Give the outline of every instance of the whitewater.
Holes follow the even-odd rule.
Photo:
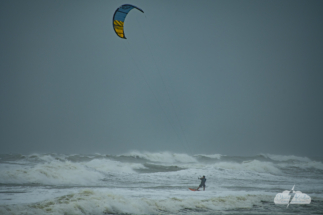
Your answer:
[[[14,154],[0,154],[0,214],[16,215],[21,214],[27,215],[48,214],[54,215],[67,214],[79,215],[132,214],[243,214],[323,214],[323,166],[322,159],[285,155],[262,154],[251,156],[233,156],[217,154],[198,154],[194,155],[166,152],[132,152],[118,155],[100,154],[32,154],[28,155]],[[305,205],[275,205],[274,200],[276,194],[291,189],[295,184],[295,190],[305,193],[311,197],[311,204]],[[197,188],[200,182],[199,177],[206,175],[206,191],[192,192],[187,188]]]

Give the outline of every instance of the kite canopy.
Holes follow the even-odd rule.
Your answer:
[[[125,39],[126,39],[124,32],[124,21],[128,13],[134,8],[135,8],[143,13],[145,12],[141,9],[133,5],[127,4],[125,4],[121,6],[115,11],[113,18],[113,26],[114,30],[119,37]]]

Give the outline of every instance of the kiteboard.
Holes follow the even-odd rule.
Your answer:
[[[194,191],[200,191],[198,190],[193,188],[189,188],[189,190]]]

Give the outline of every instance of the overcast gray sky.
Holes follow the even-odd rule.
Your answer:
[[[112,154],[127,152],[131,150],[150,151],[167,151],[191,153],[217,153],[235,155],[248,155],[260,153],[287,154],[306,156],[320,156],[323,150],[323,1],[178,1],[41,1],[8,1],[0,1],[0,153],[11,153],[55,152],[62,153],[92,153],[96,152]],[[134,9],[128,15],[125,22],[126,40],[118,38],[112,27],[112,16],[119,6],[126,3],[133,4],[144,10],[144,14]]]

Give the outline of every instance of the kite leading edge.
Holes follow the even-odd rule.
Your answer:
[[[129,4],[125,4],[121,6],[115,11],[115,12],[113,16],[113,27],[116,34],[121,38],[126,39],[124,32],[124,22],[127,15],[134,7],[143,13],[145,12],[141,9],[133,5]]]

